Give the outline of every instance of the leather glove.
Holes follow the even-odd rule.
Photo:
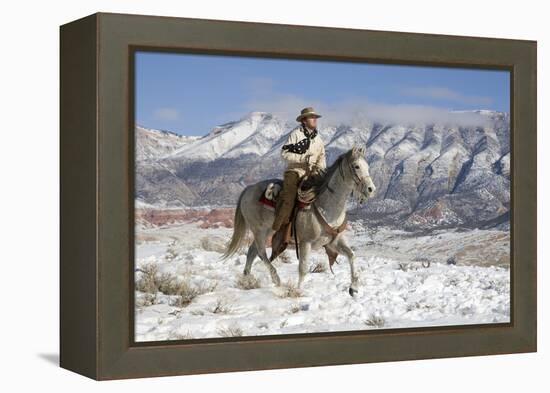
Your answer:
[[[310,172],[311,176],[315,177],[319,177],[323,175],[324,172],[322,168],[319,166],[315,164],[314,164],[310,166]]]

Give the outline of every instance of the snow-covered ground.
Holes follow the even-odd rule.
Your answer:
[[[387,229],[371,230],[354,221],[346,235],[357,255],[356,266],[359,276],[359,292],[353,299],[348,293],[350,279],[348,262],[341,256],[334,268],[334,276],[327,267],[327,258],[322,252],[313,253],[310,269],[319,271],[308,275],[301,291],[294,288],[298,275],[294,250],[288,250],[284,258],[274,263],[284,285],[280,287],[273,286],[265,266],[257,259],[252,269],[253,278],[245,280],[241,277],[246,257],[242,254],[225,261],[219,260],[224,247],[231,234],[231,228],[200,228],[198,223],[183,223],[157,228],[137,228],[136,263],[136,299],[136,341],[149,341],[236,336],[243,336],[449,325],[509,322],[510,313],[509,233],[495,230],[444,231],[421,235]]]

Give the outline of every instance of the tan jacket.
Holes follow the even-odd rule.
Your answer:
[[[287,171],[290,170],[296,172],[301,177],[305,175],[309,169],[310,171],[317,167],[321,169],[326,169],[326,158],[324,144],[318,132],[315,138],[311,139],[309,149],[303,154],[295,153],[282,149],[281,153],[282,157],[287,163]],[[295,144],[306,138],[306,136],[299,125],[291,131],[284,145],[291,144]]]

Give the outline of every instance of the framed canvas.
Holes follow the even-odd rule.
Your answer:
[[[96,380],[527,352],[536,350],[536,42],[529,41],[241,22],[98,13],[61,26],[61,296],[61,366]]]

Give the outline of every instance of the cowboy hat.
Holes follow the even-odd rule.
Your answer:
[[[302,109],[300,114],[296,119],[296,121],[300,122],[303,118],[310,117],[314,117],[318,118],[322,116],[317,113],[316,113],[313,107],[307,107],[303,109]]]

